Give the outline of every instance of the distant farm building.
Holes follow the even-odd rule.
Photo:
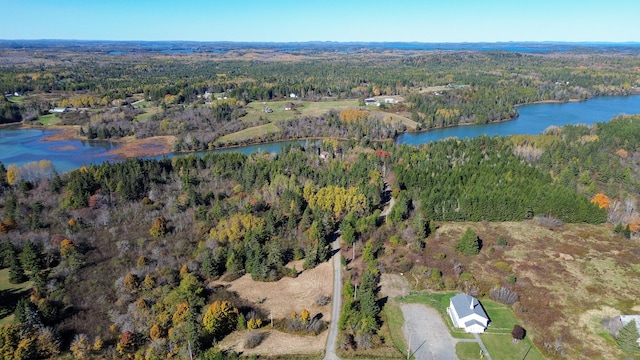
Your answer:
[[[374,98],[366,98],[364,101],[366,106],[375,105],[375,106],[379,106],[381,104]]]
[[[397,104],[399,101],[397,99],[391,98],[385,98],[384,100],[385,104]]]
[[[50,110],[49,111],[49,112],[54,113],[63,113],[67,111],[67,108],[65,107],[56,107]]]

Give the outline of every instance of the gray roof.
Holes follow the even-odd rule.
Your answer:
[[[474,313],[484,318],[489,319],[487,315],[477,299],[473,297],[463,293],[462,293],[455,296],[450,299],[453,306],[460,319],[461,319]]]

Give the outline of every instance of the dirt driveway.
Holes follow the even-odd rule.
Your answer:
[[[403,329],[406,338],[414,355],[416,360],[430,360],[434,359],[441,360],[456,360],[458,359],[455,353],[455,346],[456,342],[451,336],[446,326],[437,311],[422,304],[402,304],[401,308],[404,316],[405,322]]]

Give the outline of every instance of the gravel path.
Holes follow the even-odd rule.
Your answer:
[[[336,354],[336,346],[338,330],[337,324],[340,316],[341,306],[341,292],[342,288],[341,279],[341,263],[340,258],[341,254],[339,250],[340,248],[340,237],[337,237],[333,244],[333,249],[335,253],[331,261],[332,261],[334,269],[332,315],[327,340],[326,351],[324,359],[327,360],[336,360],[340,358]]]
[[[416,360],[457,360],[455,349],[456,340],[452,338],[446,326],[437,311],[421,304],[405,304],[401,306],[405,321],[404,330],[405,338],[409,341],[409,346]]]

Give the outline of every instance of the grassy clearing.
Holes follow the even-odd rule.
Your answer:
[[[12,323],[14,317],[13,313],[15,306],[20,299],[27,296],[33,284],[30,280],[21,284],[11,284],[8,279],[9,277],[9,268],[0,270],[0,325]]]
[[[492,359],[498,360],[505,359],[523,359],[526,353],[526,360],[543,360],[545,359],[529,339],[526,338],[518,343],[514,343],[510,334],[481,334],[480,336]]]
[[[140,104],[144,106],[140,106],[136,105],[136,108],[140,108],[145,110],[144,114],[137,115],[134,120],[135,121],[141,122],[145,122],[154,115],[158,114],[162,111],[160,107],[156,106],[155,107],[151,106],[150,105],[149,103],[145,102]]]
[[[26,97],[24,96],[12,96],[8,98],[8,101],[14,103],[19,104],[23,104]]]
[[[241,131],[223,136],[218,139],[218,143],[231,143],[238,142],[243,140],[248,139],[259,137],[267,134],[280,131],[280,130],[276,125],[271,123],[272,124],[267,124],[249,128]]]
[[[55,114],[49,114],[41,116],[37,119],[38,122],[44,126],[58,125],[61,121],[60,117],[59,119]]]
[[[393,344],[400,352],[404,354],[407,350],[407,346],[405,342],[402,328],[404,324],[404,319],[402,311],[398,305],[395,301],[391,300],[384,307],[383,318],[384,316],[384,323],[388,326],[389,334],[388,334]]]
[[[358,108],[358,100],[344,100],[317,102],[295,100],[291,101],[252,102],[247,105],[247,114],[242,119],[249,121],[255,121],[261,118],[265,118],[272,122],[303,116],[317,116],[322,115],[333,109],[338,111],[348,109]],[[296,105],[293,110],[285,110],[285,104],[292,103]],[[265,106],[273,110],[273,112],[268,114],[262,111]]]
[[[475,360],[479,358],[479,354],[481,349],[478,343],[474,342],[458,342],[456,345],[456,354],[460,360]]]

